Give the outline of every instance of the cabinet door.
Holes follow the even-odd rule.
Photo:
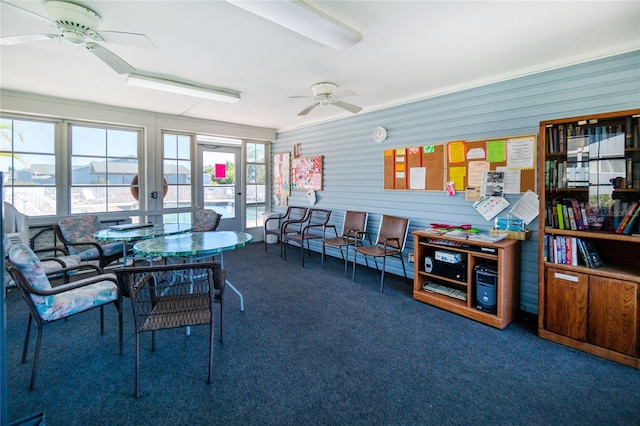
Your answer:
[[[549,268],[546,271],[546,290],[545,321],[547,330],[581,341],[587,341],[587,314],[588,292],[588,275]]]
[[[611,349],[615,351],[634,356],[638,355],[638,335],[639,331],[638,312],[638,297],[639,285],[635,283],[595,276],[591,276],[589,283],[589,342],[595,345]]]

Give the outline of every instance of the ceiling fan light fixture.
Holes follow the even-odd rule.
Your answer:
[[[226,0],[230,3],[320,43],[338,50],[343,50],[354,45],[362,40],[362,34],[300,0],[260,1],[232,0]]]
[[[211,100],[229,103],[234,103],[240,100],[240,93],[230,90],[210,87],[156,77],[135,73],[129,73],[127,77],[126,83],[130,85],[158,90]]]

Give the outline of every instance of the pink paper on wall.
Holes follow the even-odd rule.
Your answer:
[[[226,164],[215,164],[215,178],[217,179],[221,179],[226,178]]]

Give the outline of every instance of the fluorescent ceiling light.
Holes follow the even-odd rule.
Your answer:
[[[230,3],[316,41],[338,50],[342,50],[355,44],[362,40],[362,34],[336,20],[302,1],[296,0],[262,1],[226,0]]]
[[[127,84],[135,86],[154,89],[163,91],[208,99],[221,102],[234,103],[240,100],[240,93],[228,90],[198,85],[145,75],[134,73],[129,73],[126,82]]]

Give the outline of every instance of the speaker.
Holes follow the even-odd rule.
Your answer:
[[[426,256],[424,260],[424,268],[425,272],[430,273],[433,271],[433,260],[431,257],[427,256]]]
[[[497,313],[496,295],[497,279],[497,273],[495,269],[486,265],[478,265],[474,268],[475,276],[476,309],[493,314]]]

